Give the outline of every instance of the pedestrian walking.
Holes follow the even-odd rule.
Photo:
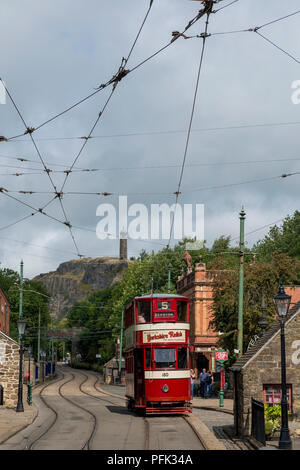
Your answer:
[[[207,377],[206,380],[206,384],[204,398],[209,398],[213,395],[212,394],[213,376],[211,372],[212,371],[208,371]]]
[[[194,396],[194,389],[195,377],[196,379],[195,373],[193,369],[190,370],[191,378],[190,376],[191,384],[191,395],[193,399]]]
[[[200,396],[203,398],[205,398],[206,382],[206,378],[207,380],[208,375],[205,368],[204,370],[203,368],[202,373],[200,373]]]

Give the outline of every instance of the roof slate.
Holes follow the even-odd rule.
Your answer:
[[[232,371],[238,371],[244,368],[250,359],[263,348],[266,344],[280,329],[280,324],[278,320],[276,323],[271,326],[259,340],[257,340],[255,344],[244,354],[238,359],[230,369]],[[291,308],[287,317],[285,322],[287,322],[296,315],[300,312],[300,301]]]

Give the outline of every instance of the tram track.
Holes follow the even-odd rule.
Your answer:
[[[205,442],[201,437],[200,433],[197,430],[189,420],[189,417],[183,416],[179,416],[180,420],[184,420],[189,426],[189,427],[193,432],[197,439],[200,443],[202,450],[209,450]],[[151,417],[143,417],[145,433],[144,450],[149,450],[150,443],[151,421]],[[104,393],[115,398],[119,398],[121,400],[125,400],[122,396],[118,397],[114,394],[109,393],[97,388],[98,383],[101,376],[96,376],[96,380],[93,384],[94,389],[99,393]],[[82,392],[99,400],[107,402],[115,405],[116,403],[108,399],[103,397],[95,396],[81,389]],[[82,372],[79,372],[86,377],[85,381],[80,385],[83,385],[88,379],[90,377]],[[122,402],[121,406],[126,406]],[[95,374],[90,374],[93,375]]]
[[[90,377],[82,372],[79,373],[83,375],[86,377],[85,381],[81,383],[80,388],[81,392],[91,397],[111,404],[116,405],[116,402],[114,402],[106,398],[98,396],[93,395],[83,390],[82,391],[82,386],[89,378]],[[145,437],[144,450],[149,450],[149,446],[150,426],[149,422],[146,417],[145,419],[144,417],[145,433]],[[99,381],[100,377],[101,376],[96,376],[96,380],[93,384],[93,388],[99,393],[104,393],[107,395],[113,396],[113,397],[123,401],[120,405],[126,409],[126,405],[124,404],[125,398],[121,397],[116,397],[116,395],[111,394],[107,392],[103,392],[103,390],[99,390],[96,386]]]
[[[23,450],[33,450],[33,445],[37,442],[43,437],[50,431],[57,421],[58,417],[58,413],[57,412],[52,406],[48,404],[42,394],[45,389],[64,379],[65,376],[62,371],[62,377],[61,377],[54,381],[50,382],[40,389],[38,395],[41,400],[45,406],[47,408],[51,410],[54,414],[54,419],[45,431],[44,431],[36,438],[28,444],[28,442],[26,446]]]
[[[48,427],[36,438],[26,445],[25,450],[34,450],[34,446],[50,431],[57,422],[58,418],[58,413],[54,407],[49,404],[43,395],[44,390],[65,378],[65,374],[61,371],[62,375],[58,380],[50,382],[42,388],[39,392],[39,397],[45,406],[47,408],[51,410],[54,414],[54,419]],[[67,401],[78,408],[92,416],[94,422],[92,430],[88,438],[81,447],[80,450],[90,450],[90,445],[96,431],[97,427],[97,417],[94,413],[67,397],[62,393],[62,388],[69,383],[75,380],[76,377],[75,374],[71,373],[71,377],[60,385],[58,389],[58,393],[61,398]],[[81,389],[82,385],[89,379],[86,375],[84,381],[79,384],[79,388],[83,394]]]
[[[56,390],[57,395],[63,399],[92,417],[92,429],[86,428],[90,433],[83,443],[78,442],[78,450],[91,450],[94,438],[98,428],[99,424],[97,411],[92,409],[87,403],[81,404],[65,395],[64,391],[64,387],[75,381],[73,388],[80,391],[80,396],[77,392],[77,397],[83,396],[87,396],[105,404],[126,408],[125,398],[102,390],[99,386],[100,376],[92,373],[79,372],[73,373],[68,371],[66,376],[66,371],[58,370],[60,376],[57,380],[50,382],[43,386],[39,392],[39,396],[45,407],[52,411],[54,416],[51,421],[37,437],[28,442],[24,450],[35,450],[40,442],[53,428],[61,415],[53,404],[48,402],[47,396],[44,396],[45,390],[56,383],[62,382]],[[189,421],[188,418],[178,416],[179,420],[173,417],[170,422],[160,417],[145,416],[141,425],[144,425],[144,439],[141,443],[143,446],[144,450],[150,450],[163,449],[166,444],[166,438],[171,443],[174,437],[176,440],[180,434],[190,435],[186,439],[186,449],[195,448],[198,440],[201,449],[207,450],[205,443]],[[125,439],[123,444],[125,450],[129,444],[132,437],[132,427],[135,419],[133,414],[125,431]],[[192,436],[182,421],[186,422],[193,432],[194,436]],[[189,447],[189,441],[193,442],[193,447]],[[108,396],[98,396],[103,393]],[[35,430],[32,434],[38,432]]]

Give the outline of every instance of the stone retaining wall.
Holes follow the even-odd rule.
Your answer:
[[[15,408],[17,405],[18,388],[19,376],[19,344],[5,334],[0,331],[0,385],[2,385],[4,390],[3,396],[4,406],[10,408]]]

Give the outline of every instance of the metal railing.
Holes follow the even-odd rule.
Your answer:
[[[264,405],[263,403],[252,398],[251,399],[252,413],[252,417],[251,436],[255,438],[256,440],[266,446],[265,425]]]

